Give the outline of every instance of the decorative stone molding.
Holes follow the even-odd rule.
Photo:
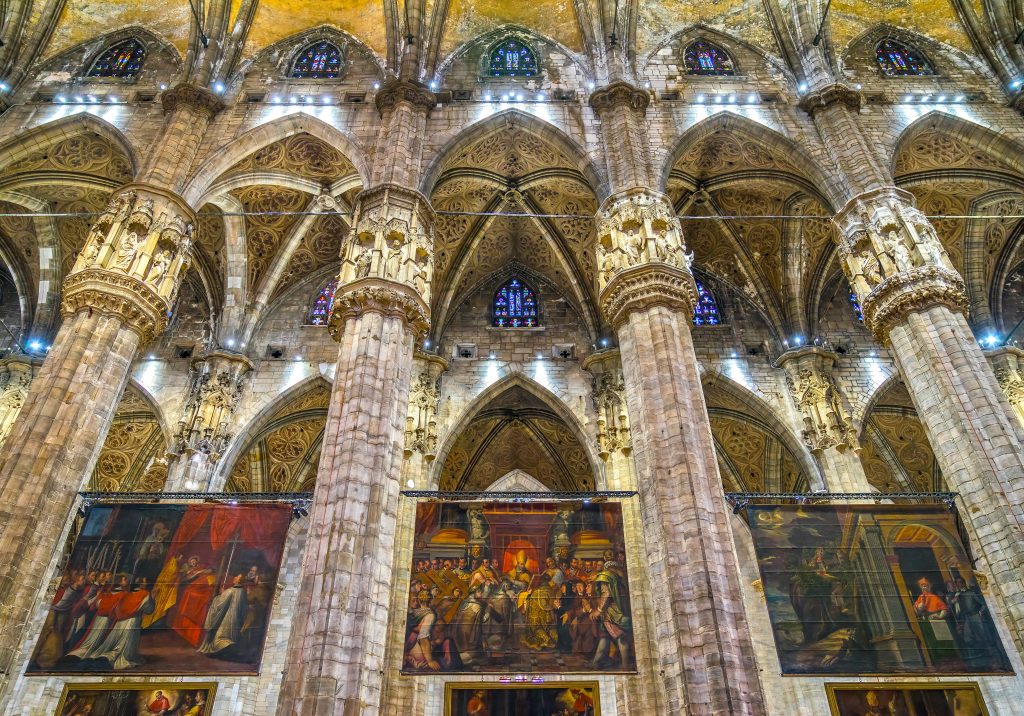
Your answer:
[[[650,102],[649,94],[624,81],[616,81],[606,87],[597,90],[590,95],[589,104],[599,116],[606,110],[620,106],[625,106],[632,110],[645,112]]]
[[[849,201],[834,218],[840,232],[838,252],[850,283],[860,302],[866,325],[884,344],[892,327],[910,313],[941,305],[964,312],[968,306],[965,283],[952,264],[930,222],[915,206],[913,195],[895,187],[884,187],[860,195]]]
[[[408,458],[418,451],[426,461],[431,462],[436,458],[437,442],[437,426],[438,410],[441,391],[441,376],[448,368],[448,362],[439,356],[418,352],[416,354],[417,368],[423,369],[413,381],[410,392],[409,410],[406,423],[404,457]]]
[[[985,351],[986,356],[991,364],[996,378],[1006,397],[1019,421],[1024,425],[1024,350],[1013,346],[1003,346],[993,350]]]
[[[328,324],[328,329],[331,335],[336,341],[340,341],[341,332],[346,321],[352,317],[356,317],[369,312],[379,313],[386,316],[401,318],[412,331],[417,338],[425,336],[429,328],[428,308],[421,298],[405,286],[391,282],[370,278],[357,281],[337,291]]]
[[[192,238],[195,215],[180,197],[150,185],[132,184],[120,189],[94,224],[84,246],[65,282],[62,312],[67,316],[85,310],[96,311],[119,318],[139,333],[143,344],[163,330],[191,260]]]
[[[618,274],[602,293],[600,299],[602,311],[612,326],[618,328],[633,311],[645,310],[658,305],[668,306],[690,316],[697,301],[696,287],[692,274],[668,265],[655,266],[651,265],[632,268]]]
[[[437,104],[436,95],[421,83],[398,79],[396,78],[385,84],[376,94],[374,99],[378,112],[382,117],[386,110],[392,109],[400,103],[405,102],[417,107],[421,107],[428,111],[434,108]]]
[[[860,450],[856,431],[849,413],[846,409],[832,373],[836,358],[833,352],[815,346],[809,346],[788,351],[779,358],[778,363],[785,369],[787,383],[803,418],[804,428],[802,432],[803,441],[812,452],[819,454],[830,447],[842,452],[849,448],[856,452]]]
[[[844,105],[855,112],[859,112],[863,102],[863,96],[861,92],[841,83],[836,83],[809,92],[801,97],[798,104],[806,112],[813,117],[818,112],[839,104]]]
[[[5,441],[25,401],[36,370],[42,365],[42,359],[32,357],[22,354],[16,354],[0,360],[0,445]]]
[[[207,114],[210,119],[225,108],[225,103],[215,94],[209,90],[197,87],[187,83],[182,83],[162,93],[160,97],[163,110],[165,115],[171,113],[180,106],[189,106]]]
[[[238,405],[243,391],[245,377],[253,368],[252,362],[244,355],[227,351],[213,351],[191,361],[189,383],[180,419],[173,437],[171,452],[178,455],[197,452],[208,456],[213,460],[218,459],[233,436],[230,429],[232,416]]]
[[[583,361],[582,368],[592,374],[593,393],[592,397],[597,414],[597,439],[598,453],[602,460],[607,461],[613,452],[619,451],[624,455],[629,455],[632,450],[632,445],[625,393],[625,385],[620,356],[618,349],[610,349],[591,354]]]

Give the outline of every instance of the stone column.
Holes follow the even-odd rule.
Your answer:
[[[278,714],[371,716],[380,713],[401,473],[415,343],[427,331],[433,218],[428,202],[416,192],[387,184],[361,194],[352,230],[342,251],[344,257],[329,328],[340,344],[336,376],[329,409],[303,567],[299,601],[293,623],[285,680]]]
[[[1024,427],[1024,350],[1013,346],[1003,346],[993,350],[985,351],[999,384],[1017,419]]]
[[[859,457],[860,447],[849,411],[832,375],[832,370],[836,360],[835,353],[816,346],[809,346],[784,352],[777,363],[785,369],[787,382],[803,421],[802,437],[805,444],[820,461],[824,470],[826,485],[830,492],[873,492]]]
[[[42,359],[18,353],[7,357],[0,361],[0,446],[4,442],[11,431],[24,403],[33,379],[42,363]]]
[[[247,374],[252,370],[253,365],[246,355],[219,349],[192,360],[186,397],[169,452],[173,458],[166,486],[166,491],[205,491],[209,489],[221,455],[233,436],[232,418],[242,395]]]
[[[763,714],[765,709],[741,597],[737,561],[690,329],[696,290],[679,223],[666,196],[646,190],[632,190],[608,197],[598,217],[599,289],[603,313],[618,333],[630,419],[631,439],[644,522],[652,604],[659,605],[653,620],[668,713],[711,714]]]
[[[966,320],[967,299],[964,282],[945,254],[934,228],[914,205],[912,194],[890,186],[856,196],[836,215],[842,264],[863,309],[865,324],[881,343],[888,345],[926,430],[948,488],[960,493],[974,545],[991,569],[1019,650],[1024,648],[1024,472],[1024,446],[1020,426]]]
[[[76,494],[93,469],[138,349],[163,329],[190,260],[193,213],[180,197],[150,184],[132,184],[119,191],[92,228],[84,248],[65,281],[62,305],[64,322],[43,365],[32,384],[20,414],[0,454],[0,665],[5,683],[18,665],[14,662],[29,612],[41,601],[43,587]]]

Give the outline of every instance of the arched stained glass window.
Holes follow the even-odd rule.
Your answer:
[[[684,53],[684,61],[689,75],[710,76],[735,76],[735,69],[731,57],[722,49],[704,40],[696,40],[687,47]]]
[[[713,295],[700,281],[696,282],[698,294],[698,299],[694,310],[693,325],[698,326],[721,325],[721,318],[717,304]]]
[[[511,328],[538,327],[538,304],[534,291],[518,278],[513,278],[498,289],[494,296],[492,310],[492,323],[494,327]]]
[[[308,324],[313,325],[326,325],[328,320],[333,303],[337,284],[336,279],[333,279],[322,287],[312,306],[308,316]]]
[[[342,55],[337,46],[328,41],[324,40],[312,44],[303,49],[296,57],[291,74],[292,78],[312,78],[316,79],[335,78],[340,76],[342,65]]]
[[[489,58],[489,75],[497,77],[535,77],[538,73],[538,66],[535,53],[531,48],[515,38],[510,38],[503,41],[491,50]]]
[[[849,294],[849,299],[854,312],[857,317],[858,321],[863,322],[864,318],[862,308],[857,297],[855,293],[851,291]]]
[[[120,78],[132,78],[140,71],[146,56],[146,49],[138,40],[131,38],[112,45],[102,52],[94,62],[88,73],[87,77]]]
[[[934,75],[935,72],[930,62],[919,52],[893,39],[884,39],[876,46],[876,57],[882,73],[887,76],[921,76]]]

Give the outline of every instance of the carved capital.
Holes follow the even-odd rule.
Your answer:
[[[161,102],[165,116],[171,113],[180,106],[188,106],[206,114],[210,119],[225,108],[225,103],[215,94],[209,90],[197,87],[187,83],[183,83],[161,93]]]
[[[834,353],[815,346],[810,346],[787,351],[777,361],[786,371],[787,384],[800,411],[804,425],[802,432],[803,441],[812,452],[819,453],[830,448],[859,451],[860,447],[852,420],[833,377],[832,371],[836,358]]]
[[[910,314],[941,305],[966,314],[968,306],[965,282],[957,272],[938,267],[916,267],[887,278],[862,300],[862,305],[865,325],[882,344],[887,344],[890,330]]]
[[[166,327],[167,304],[150,287],[132,277],[115,274],[98,269],[86,269],[70,275],[64,283],[64,294],[61,305],[63,315],[70,316],[82,311],[88,311],[117,318],[139,334],[141,344],[146,344]]]
[[[361,316],[365,313],[378,313],[383,315],[402,319],[417,339],[422,338],[429,330],[429,309],[420,296],[404,285],[372,278],[365,278],[339,289],[335,297],[328,325],[329,332],[336,341],[340,341],[341,332],[348,318]]]
[[[844,105],[855,112],[859,112],[863,102],[863,95],[858,91],[844,84],[836,83],[807,93],[801,97],[798,104],[802,109],[813,117],[816,113],[836,105]]]
[[[385,84],[376,94],[374,100],[379,113],[382,117],[384,112],[395,107],[400,103],[404,102],[429,111],[437,104],[436,95],[422,84],[406,80],[401,80],[396,78]]]
[[[646,310],[656,305],[668,306],[690,316],[697,301],[696,283],[690,271],[662,263],[653,263],[628,268],[615,275],[600,294],[601,310],[611,325],[616,329],[626,321],[632,312]]]
[[[441,377],[448,367],[447,361],[437,356],[417,351],[415,355],[415,369],[418,373],[412,383],[406,424],[404,454],[407,459],[417,452],[428,462],[434,461],[437,452],[438,412],[441,390]]]
[[[634,111],[645,112],[650,102],[649,94],[624,81],[616,81],[606,87],[598,89],[590,95],[589,104],[599,116],[605,111],[620,106],[625,106]]]

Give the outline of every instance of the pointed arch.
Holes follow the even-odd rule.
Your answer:
[[[790,80],[794,78],[791,69],[778,57],[769,54],[762,49],[738,37],[702,23],[697,23],[669,33],[649,45],[650,49],[638,59],[638,67],[643,70],[658,57],[660,51],[673,45],[679,47],[681,52],[692,43],[702,38],[726,51],[734,61],[741,52],[755,56],[773,71],[781,73]],[[737,71],[744,68],[737,65]]]
[[[550,409],[561,423],[566,426],[586,455],[596,489],[601,489],[605,479],[603,465],[597,454],[591,439],[576,416],[560,398],[544,386],[520,372],[514,372],[503,377],[483,390],[466,406],[457,420],[453,422],[441,440],[439,449],[430,471],[429,479],[430,489],[437,489],[449,454],[459,439],[483,411],[503,395],[517,388],[521,389]]]
[[[294,55],[288,75],[291,78],[314,79],[336,79],[340,77],[344,69],[344,60],[342,51],[336,44],[326,39],[321,39],[308,44],[302,48]]]
[[[340,130],[304,112],[296,112],[259,125],[228,142],[206,159],[189,180],[183,193],[185,200],[192,206],[205,195],[210,186],[226,171],[249,155],[280,140],[299,134],[308,134],[338,149],[353,164],[364,187],[369,179],[369,167],[365,153],[356,141]]]
[[[892,39],[922,53],[928,60],[935,71],[940,74],[944,73],[950,64],[956,64],[960,70],[970,70],[988,79],[995,79],[992,70],[980,57],[968,54],[943,42],[916,31],[887,22],[880,22],[865,29],[849,41],[845,48],[838,48],[842,66],[847,69],[864,69],[868,66],[879,75],[876,52],[878,44],[885,39]]]
[[[138,167],[137,153],[128,138],[115,126],[88,112],[78,113],[38,125],[25,132],[17,134],[7,141],[0,144],[0,174],[16,162],[36,152],[41,148],[82,133],[92,132],[102,137],[124,152],[129,161],[133,177],[137,173]]]
[[[485,488],[485,492],[549,492],[550,488],[525,470],[515,469],[498,478]]]
[[[430,55],[425,64],[428,75],[441,76],[457,61],[477,49],[486,48],[482,53],[485,60],[489,59],[490,49],[499,44],[503,39],[516,38],[520,41],[528,43],[535,52],[538,46],[547,45],[556,52],[563,55],[576,65],[582,77],[590,77],[592,72],[582,56],[565,45],[530,28],[512,23],[502,25],[471,39],[456,47],[438,63],[437,54],[440,48],[440,35],[431,46]],[[439,32],[443,32],[443,27],[438,27]]]
[[[173,437],[173,433],[170,422],[165,412],[159,402],[146,386],[134,376],[130,376],[128,380],[128,386],[136,391],[142,398],[155,415],[161,431],[168,445],[172,444]]]
[[[1024,175],[1024,145],[984,125],[952,114],[948,110],[933,109],[908,124],[898,136],[891,153],[890,170],[895,177],[897,160],[907,145],[924,132],[935,131],[945,134],[992,158],[994,165],[1002,164],[1011,168],[1019,174]]]
[[[145,62],[148,52],[145,44],[135,36],[107,44],[91,61],[83,74],[91,78],[103,78],[134,79],[139,75]]]

